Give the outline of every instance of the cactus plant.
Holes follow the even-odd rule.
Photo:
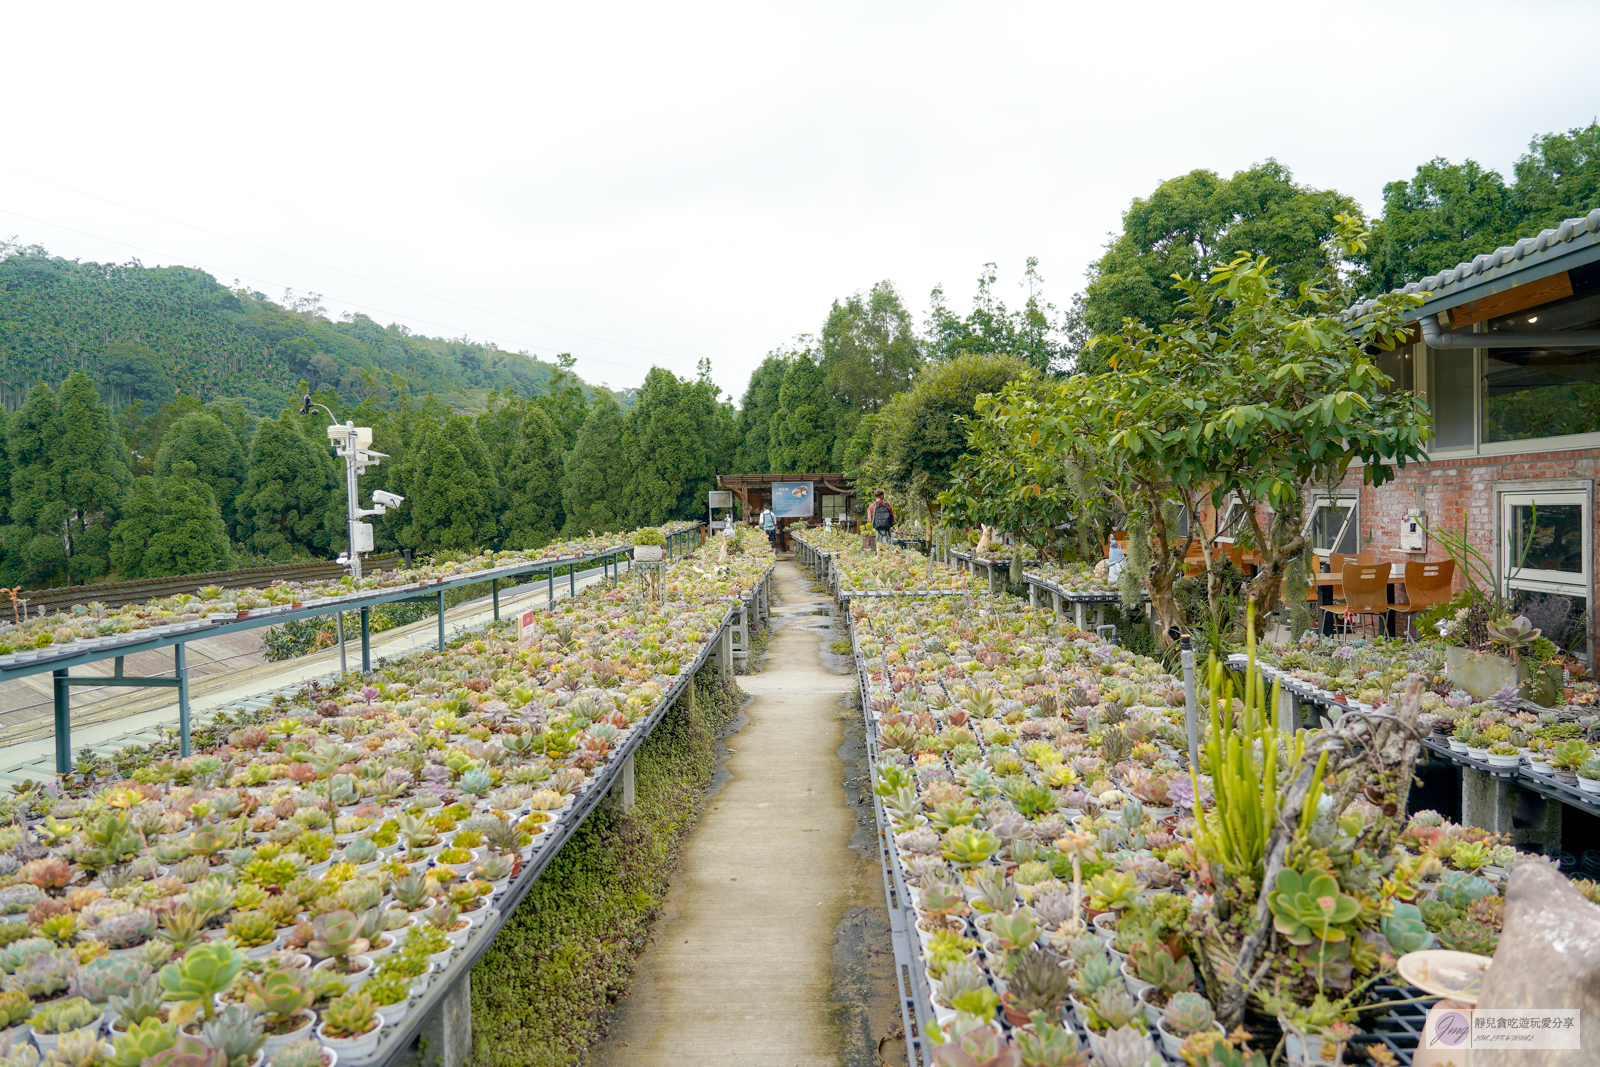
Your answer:
[[[215,998],[230,987],[243,968],[244,958],[225,942],[197,945],[186,952],[181,962],[166,964],[158,974],[159,983],[167,999],[175,1004],[172,1012],[173,1018],[181,1024],[189,1021],[201,1014],[208,1020],[215,1014]]]
[[[69,984],[72,995],[81,996],[94,1003],[105,1004],[111,996],[125,996],[148,979],[153,971],[144,962],[130,956],[101,956],[80,966]]]
[[[123,996],[112,995],[108,1002],[108,1008],[124,1029],[130,1029],[141,1023],[153,1018],[159,1019],[163,1001],[162,991],[156,977],[152,975]]]
[[[1215,1017],[1210,1003],[1198,993],[1185,991],[1172,994],[1161,1018],[1164,1026],[1173,1035],[1182,1038],[1212,1027]]]
[[[370,996],[362,992],[354,992],[335,998],[322,1012],[322,1031],[326,1036],[338,1039],[348,1039],[361,1036],[369,1032],[375,1024],[375,1010]]]
[[[113,1034],[113,1052],[106,1060],[108,1067],[140,1067],[147,1058],[153,1057],[175,1045],[179,1035],[176,1026],[152,1015],[129,1027],[125,1033]]]
[[[1330,875],[1320,871],[1302,873],[1284,869],[1279,872],[1269,904],[1274,917],[1274,928],[1293,944],[1308,945],[1315,941],[1330,942],[1343,940],[1345,935],[1338,927],[1355,919],[1361,906],[1355,898],[1341,893],[1337,881]]]
[[[263,1019],[244,1006],[229,1005],[203,1024],[202,1030],[207,1043],[224,1054],[230,1067],[246,1067],[266,1041]]]
[[[28,1019],[28,1024],[37,1032],[48,1034],[63,1034],[87,1025],[97,1020],[101,1011],[83,997],[71,997],[65,999],[38,1005]]]

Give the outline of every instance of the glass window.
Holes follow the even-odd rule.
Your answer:
[[[1496,442],[1600,432],[1600,348],[1528,348],[1486,348],[1483,375],[1483,441]],[[1593,330],[1600,326],[1600,293],[1566,299],[1493,321],[1489,331],[1501,335],[1534,332],[1557,332],[1568,329]]]
[[[1580,581],[1585,570],[1583,503],[1581,494],[1508,494],[1505,498],[1506,553],[1505,572],[1510,581],[1527,580],[1564,582]]]
[[[1434,437],[1430,446],[1431,450],[1474,447],[1474,352],[1470,350],[1434,350],[1430,352],[1428,401],[1434,420]]]
[[[1398,347],[1388,352],[1371,349],[1376,366],[1393,380],[1392,391],[1412,391],[1415,387],[1414,362],[1414,346],[1407,345]]]
[[[1322,553],[1333,551],[1352,556],[1357,553],[1357,498],[1344,498],[1319,498],[1314,504],[1307,535],[1315,552]]]
[[[820,494],[821,518],[839,521],[845,518],[847,499],[843,494]]]

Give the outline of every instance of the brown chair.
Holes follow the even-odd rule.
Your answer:
[[[1363,564],[1346,562],[1342,570],[1342,583],[1345,600],[1342,604],[1324,605],[1322,611],[1342,618],[1347,612],[1356,616],[1376,616],[1380,621],[1380,629],[1389,610],[1389,595],[1388,590],[1390,563]]]
[[[1406,562],[1405,570],[1406,603],[1389,603],[1388,608],[1396,617],[1405,616],[1407,636],[1410,636],[1412,617],[1440,604],[1448,602],[1451,596],[1455,564],[1453,558],[1441,561],[1420,562]]]

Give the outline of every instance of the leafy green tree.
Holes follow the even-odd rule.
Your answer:
[[[534,402],[543,410],[560,436],[562,454],[573,447],[587,415],[589,404],[582,382],[571,369],[576,361],[570,354],[562,353],[557,358],[557,367],[551,371],[542,394]]]
[[[123,405],[142,400],[159,407],[173,397],[173,385],[156,352],[143,343],[110,343],[101,352],[97,360],[97,377],[113,404]]]
[[[120,579],[127,580],[209,572],[232,566],[232,552],[225,525],[212,489],[195,474],[193,464],[185,460],[174,461],[165,477],[142,477],[137,479],[122,518],[111,533],[111,559]]]
[[[1385,184],[1383,215],[1373,226],[1373,235],[1363,261],[1371,275],[1367,287],[1373,291],[1387,291],[1515,240],[1520,220],[1514,198],[1498,171],[1486,170],[1470,159],[1459,165],[1437,158],[1419,166],[1412,180]]]
[[[751,375],[739,411],[737,427],[739,444],[731,465],[736,473],[771,473],[771,441],[774,420],[781,420],[780,392],[788,365],[788,354],[778,349],[767,356]]]
[[[103,575],[109,566],[109,536],[121,504],[133,481],[127,465],[127,455],[114,415],[100,397],[91,378],[79,371],[67,377],[56,399],[56,410],[49,447],[49,460],[67,510],[65,538],[68,578],[80,583]]]
[[[1009,382],[1028,378],[1031,369],[1019,358],[1010,354],[968,352],[924,367],[908,390],[893,397],[877,415],[872,428],[872,446],[856,475],[863,488],[883,487],[922,503],[934,515],[938,515],[938,494],[949,488],[952,468],[967,448],[967,428],[963,419],[972,417],[978,395],[999,393]]]
[[[346,512],[342,481],[329,446],[315,442],[298,426],[294,415],[262,419],[252,442],[245,483],[234,505],[241,541],[251,552],[280,562],[298,555],[325,557],[347,542],[344,530]]]
[[[1136,198],[1124,215],[1122,231],[1090,269],[1079,316],[1089,334],[1108,335],[1120,330],[1125,318],[1149,328],[1172,320],[1180,298],[1171,285],[1172,277],[1203,277],[1230,262],[1238,251],[1270,256],[1291,293],[1323,269],[1323,245],[1335,231],[1335,215],[1358,215],[1358,206],[1348,197],[1331,190],[1318,190],[1294,183],[1290,169],[1271,159],[1225,179],[1203,168],[1161,183],[1148,198]],[[1079,371],[1096,372],[1105,369],[1103,361],[1091,354],[1080,354]]]
[[[1528,236],[1541,229],[1556,226],[1566,219],[1585,215],[1600,204],[1600,120],[1585,127],[1534,137],[1527,151],[1514,166],[1516,203],[1525,228],[1518,236]]]
[[[831,461],[833,450],[832,417],[834,413],[828,402],[822,368],[809,351],[797,351],[789,358],[779,393],[778,414],[770,424],[769,464],[772,471],[780,473],[804,473],[823,472]]]
[[[826,397],[834,419],[834,447],[828,469],[841,470],[847,445],[862,417],[877,412],[892,395],[907,388],[923,360],[922,347],[911,318],[893,284],[885,279],[865,294],[857,293],[842,301],[835,301],[821,331],[819,347]]]
[[[227,530],[236,530],[235,501],[245,481],[247,466],[245,452],[236,436],[220,418],[209,412],[191,411],[180,418],[166,431],[152,467],[156,478],[170,478],[176,465],[186,463],[191,465],[197,478],[208,487],[221,508],[220,512]]]
[[[425,415],[409,448],[401,477],[407,499],[401,510],[400,544],[423,551],[476,551],[493,544],[497,538],[496,511],[499,486],[487,452],[470,418],[452,413],[441,421]]]
[[[511,549],[534,549],[548,544],[563,527],[562,486],[564,451],[561,436],[542,405],[531,405],[522,421],[520,442],[507,465],[501,468],[505,505],[499,524],[504,533],[502,546]]]
[[[624,416],[611,396],[600,396],[591,407],[574,445],[565,460],[562,484],[562,509],[565,517],[564,534],[577,537],[592,529],[597,533],[619,530],[624,526],[626,515],[626,490],[633,464],[625,436]]]
[[[633,409],[625,417],[625,446],[633,465],[625,488],[626,521],[633,525],[657,525],[670,519],[696,516],[704,511],[706,493],[715,487],[715,475],[731,457],[736,427],[731,407],[720,401],[717,387],[711,382],[709,362],[702,360],[698,379],[684,382],[671,372],[656,366],[648,373]]]
[[[929,349],[935,359],[950,359],[964,353],[999,353],[1016,355],[1040,374],[1059,369],[1065,355],[1060,336],[1065,323],[1054,306],[1043,299],[1043,279],[1039,274],[1037,257],[1027,257],[1024,275],[1027,296],[1022,309],[1010,311],[995,291],[998,276],[995,263],[987,263],[979,277],[971,311],[964,318],[945,308],[943,286],[935,286],[928,323]]]

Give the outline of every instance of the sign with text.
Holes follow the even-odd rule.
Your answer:
[[[546,609],[541,608],[522,612],[518,617],[518,645],[521,649],[530,647],[539,640],[541,635],[537,620],[541,616],[547,614]]]
[[[814,499],[813,484],[809,482],[780,482],[772,484],[772,510],[775,516],[781,518],[813,517],[813,505]]]

